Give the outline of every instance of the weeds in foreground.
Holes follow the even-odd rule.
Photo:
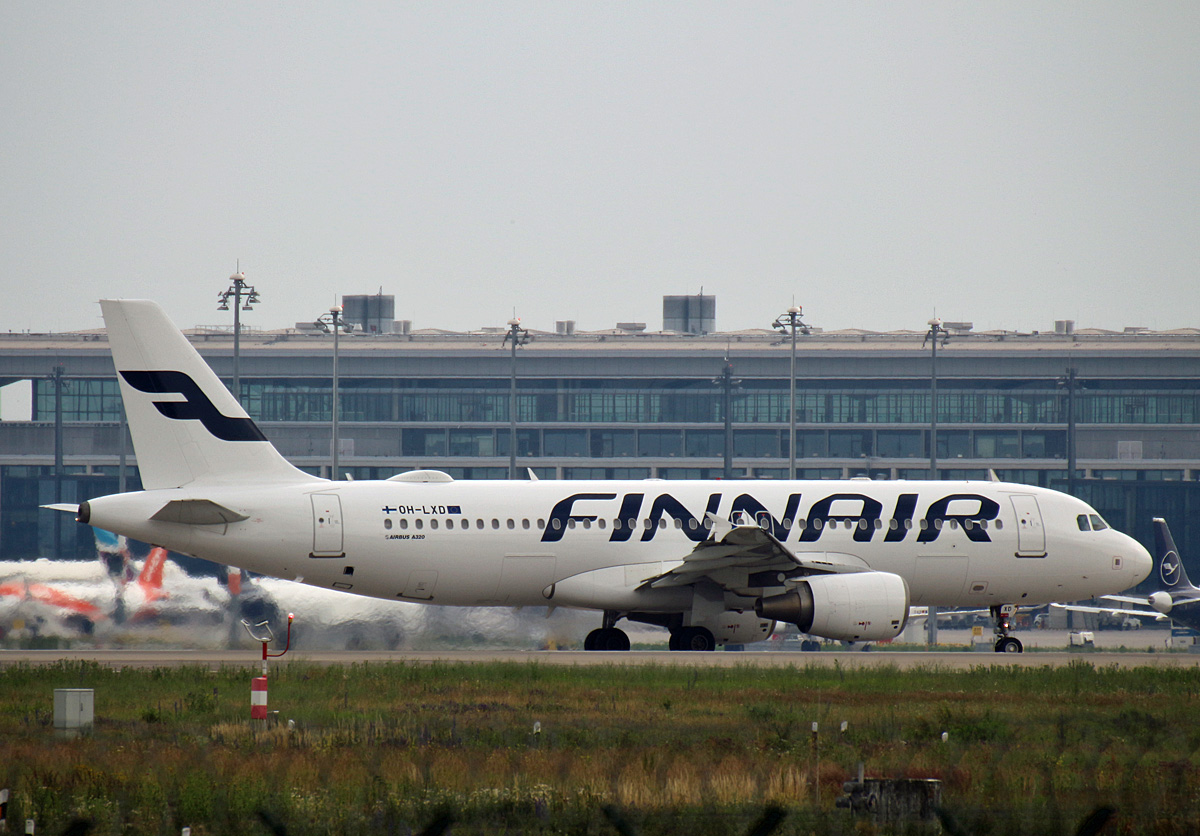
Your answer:
[[[58,833],[71,821],[89,820],[94,834],[173,834],[190,825],[194,834],[268,832],[260,811],[297,834],[411,832],[443,811],[454,811],[454,833],[612,833],[616,823],[604,810],[617,810],[642,833],[743,833],[769,808],[786,812],[779,833],[870,833],[872,825],[832,809],[842,784],[862,761],[871,775],[941,779],[943,806],[966,833],[1068,834],[1088,812],[1103,806],[1116,808],[1115,827],[1153,833],[1185,833],[1200,830],[1200,734],[1194,721],[1200,674],[1194,669],[1108,669],[1077,662],[1059,669],[895,670],[633,667],[569,668],[531,664],[461,665],[281,666],[272,672],[270,698],[278,720],[264,730],[249,724],[249,668],[112,671],[95,665],[0,669],[0,787],[11,788],[10,820],[36,819],[39,833]],[[52,690],[57,687],[94,687],[97,723],[90,734],[68,741],[51,729]]]

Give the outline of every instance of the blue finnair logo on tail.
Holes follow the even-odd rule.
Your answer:
[[[224,441],[263,441],[267,440],[251,419],[230,417],[222,414],[189,375],[178,371],[120,371],[121,375],[128,384],[138,391],[150,394],[178,394],[183,396],[184,401],[153,401],[156,408],[165,417],[178,420],[198,420],[215,437]]]

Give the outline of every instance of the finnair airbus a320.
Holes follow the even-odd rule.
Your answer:
[[[628,636],[615,626],[621,619],[666,627],[675,650],[700,650],[766,638],[781,619],[812,635],[853,641],[893,639],[904,628],[910,605],[990,607],[998,623],[996,650],[1021,651],[1006,627],[1012,608],[1122,592],[1148,576],[1152,560],[1141,544],[1110,528],[1081,529],[1076,518],[1097,512],[1076,498],[1050,490],[997,482],[931,481],[456,481],[440,471],[413,471],[382,481],[328,481],[297,470],[279,454],[157,304],[149,301],[101,301],[144,489],[66,506],[81,521],[180,552],[303,583],[386,599],[464,606],[543,606],[593,609],[602,612],[602,625],[587,636],[589,650],[628,650]]]

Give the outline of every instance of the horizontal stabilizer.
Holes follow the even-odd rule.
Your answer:
[[[192,525],[212,525],[233,523],[248,519],[248,515],[240,513],[212,501],[203,499],[194,499],[190,500],[171,500],[152,516],[151,520]]]

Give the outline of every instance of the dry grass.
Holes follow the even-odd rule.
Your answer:
[[[186,824],[198,835],[255,832],[259,809],[287,823],[290,833],[376,833],[417,829],[445,807],[461,820],[454,832],[615,832],[599,810],[610,803],[638,818],[641,832],[741,833],[768,803],[788,809],[785,832],[855,833],[857,826],[831,805],[860,760],[872,774],[942,779],[945,805],[975,832],[1065,833],[1099,803],[1118,807],[1128,831],[1183,833],[1200,831],[1200,727],[1195,722],[1200,673],[1184,670],[1099,670],[1082,663],[1062,669],[920,670],[599,668],[443,665],[330,668],[283,666],[272,674],[270,695],[281,720],[263,731],[249,723],[249,669],[112,672],[84,666],[0,670],[0,785],[13,788],[10,819],[36,818],[39,832],[57,832],[72,815],[92,818],[98,834],[175,833]],[[88,737],[63,741],[48,728],[54,687],[95,687],[97,726]],[[811,722],[820,722],[819,746],[813,749]]]

